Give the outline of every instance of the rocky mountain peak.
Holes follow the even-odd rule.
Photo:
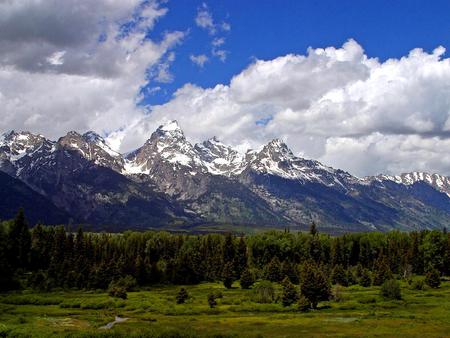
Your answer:
[[[33,134],[29,132],[21,132],[11,131],[0,136],[0,148],[3,154],[2,156],[4,160],[7,159],[11,161],[15,161],[19,159],[36,151],[44,145],[51,147],[52,142],[46,139],[43,135],[37,134]]]
[[[270,157],[277,160],[286,160],[291,158],[295,156],[293,154],[292,152],[284,142],[277,138],[272,140],[267,144],[265,145],[260,153],[263,157],[264,156]]]
[[[205,163],[209,170],[209,172],[215,175],[222,175],[229,176],[240,173],[243,169],[244,165],[244,156],[231,147],[224,144],[215,136],[199,144],[195,144],[195,150],[199,153],[201,160]]]
[[[117,171],[121,172],[123,168],[123,160],[120,154],[111,149],[104,139],[101,136],[94,132],[90,131],[82,135],[74,131],[70,131],[63,137],[58,140],[58,144],[63,148],[78,152],[82,156],[88,160],[91,161],[100,166],[108,167]]]
[[[408,185],[412,185],[418,182],[424,182],[432,186],[437,190],[446,194],[450,197],[450,177],[442,175],[416,171],[415,172],[405,173],[398,175],[380,175],[373,177],[369,177],[365,179],[370,181],[375,180],[382,182],[385,181],[392,181],[398,184]]]

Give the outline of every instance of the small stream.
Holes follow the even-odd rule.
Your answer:
[[[119,316],[116,316],[114,321],[110,322],[103,326],[98,329],[106,329],[104,330],[111,329],[115,324],[119,323],[124,322],[130,318],[123,318]]]

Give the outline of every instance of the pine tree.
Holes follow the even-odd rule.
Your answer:
[[[339,264],[335,266],[332,273],[332,283],[335,284],[339,284],[343,286],[348,286],[348,282],[346,270],[344,269],[342,265]]]
[[[373,280],[373,285],[374,285],[378,286],[383,284],[386,280],[388,280],[392,278],[392,274],[387,262],[386,258],[384,256],[380,256],[380,258],[375,262],[375,266]]]
[[[318,301],[324,301],[329,299],[331,295],[331,287],[327,278],[321,268],[320,268],[312,261],[307,261],[303,266],[301,276],[302,283],[301,286],[301,293],[304,297],[308,299],[313,309],[317,308]]]
[[[290,281],[288,277],[285,277],[283,281],[282,282],[282,288],[283,286],[282,293],[282,303],[284,307],[289,306],[296,302],[298,300],[299,296],[298,292],[295,286]]]
[[[16,266],[20,268],[24,268],[28,267],[29,258],[29,254],[31,246],[31,237],[25,217],[23,208],[20,208],[13,222],[9,232],[9,237],[8,241],[10,245],[10,261],[12,266]]]
[[[240,283],[242,289],[248,289],[254,284],[255,280],[253,275],[249,270],[247,267],[241,274]]]
[[[315,236],[318,233],[317,228],[317,227],[314,221],[313,221],[310,226],[310,234],[311,236]]]
[[[279,282],[282,280],[281,269],[281,265],[279,259],[275,256],[266,267],[266,279],[272,282]]]
[[[224,286],[228,289],[230,289],[235,279],[235,274],[233,270],[233,264],[230,262],[229,262],[225,264],[224,269],[222,274],[223,282]]]
[[[236,261],[235,265],[236,269],[236,277],[239,278],[244,270],[246,269],[247,265],[247,258],[248,260],[247,253],[247,246],[243,236],[241,237],[239,241],[236,253]]]
[[[281,272],[281,278],[283,278],[288,277],[291,282],[295,284],[298,284],[299,282],[298,276],[293,266],[288,260],[284,260],[282,264],[281,265],[280,274]]]

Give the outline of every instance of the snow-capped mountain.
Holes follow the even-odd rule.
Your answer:
[[[380,181],[392,181],[398,184],[407,185],[412,185],[418,182],[424,182],[432,186],[437,190],[447,194],[450,198],[450,177],[444,176],[444,175],[425,173],[427,172],[413,172],[409,173],[404,173],[400,175],[393,176],[387,175],[380,175],[373,178]]]
[[[94,132],[90,131],[82,135],[76,132],[72,131],[58,140],[58,145],[64,148],[73,150],[78,152],[85,158],[90,161],[91,161],[100,166],[111,168],[117,171],[123,170],[124,166],[124,161],[121,155],[110,148],[104,139],[99,135]]]
[[[211,139],[195,145],[195,151],[199,154],[200,158],[211,174],[228,176],[237,175],[243,171],[245,166],[245,157],[233,148],[222,143],[215,137],[211,138]]]
[[[10,132],[0,137],[0,170],[20,180],[78,221],[94,224],[114,224],[126,227],[151,227],[175,224],[187,226],[206,224],[234,224],[251,226],[290,227],[305,227],[313,220],[334,232],[338,231],[431,228],[450,226],[450,178],[438,174],[415,173],[392,176],[382,175],[360,179],[344,171],[326,166],[317,161],[295,156],[285,143],[276,138],[259,149],[241,153],[215,138],[193,145],[187,140],[177,121],[171,121],[159,127],[141,147],[124,156],[111,149],[104,138],[93,132],[82,133],[70,132],[55,142],[27,132]]]

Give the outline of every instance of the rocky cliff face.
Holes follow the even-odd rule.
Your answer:
[[[285,143],[276,138],[258,150],[249,150],[244,155],[214,138],[192,146],[175,120],[156,129],[143,146],[124,156],[112,150],[101,136],[92,132],[81,134],[70,132],[56,142],[48,140],[41,135],[11,132],[0,137],[0,170],[20,180],[78,221],[94,224],[112,224],[135,228],[174,226],[215,225],[233,224],[241,226],[306,228],[311,221],[315,221],[331,231],[356,231],[427,228],[440,228],[450,225],[450,178],[438,174],[414,173],[391,176],[382,175],[374,177],[358,178],[344,171],[325,166],[319,162],[295,156]]]

